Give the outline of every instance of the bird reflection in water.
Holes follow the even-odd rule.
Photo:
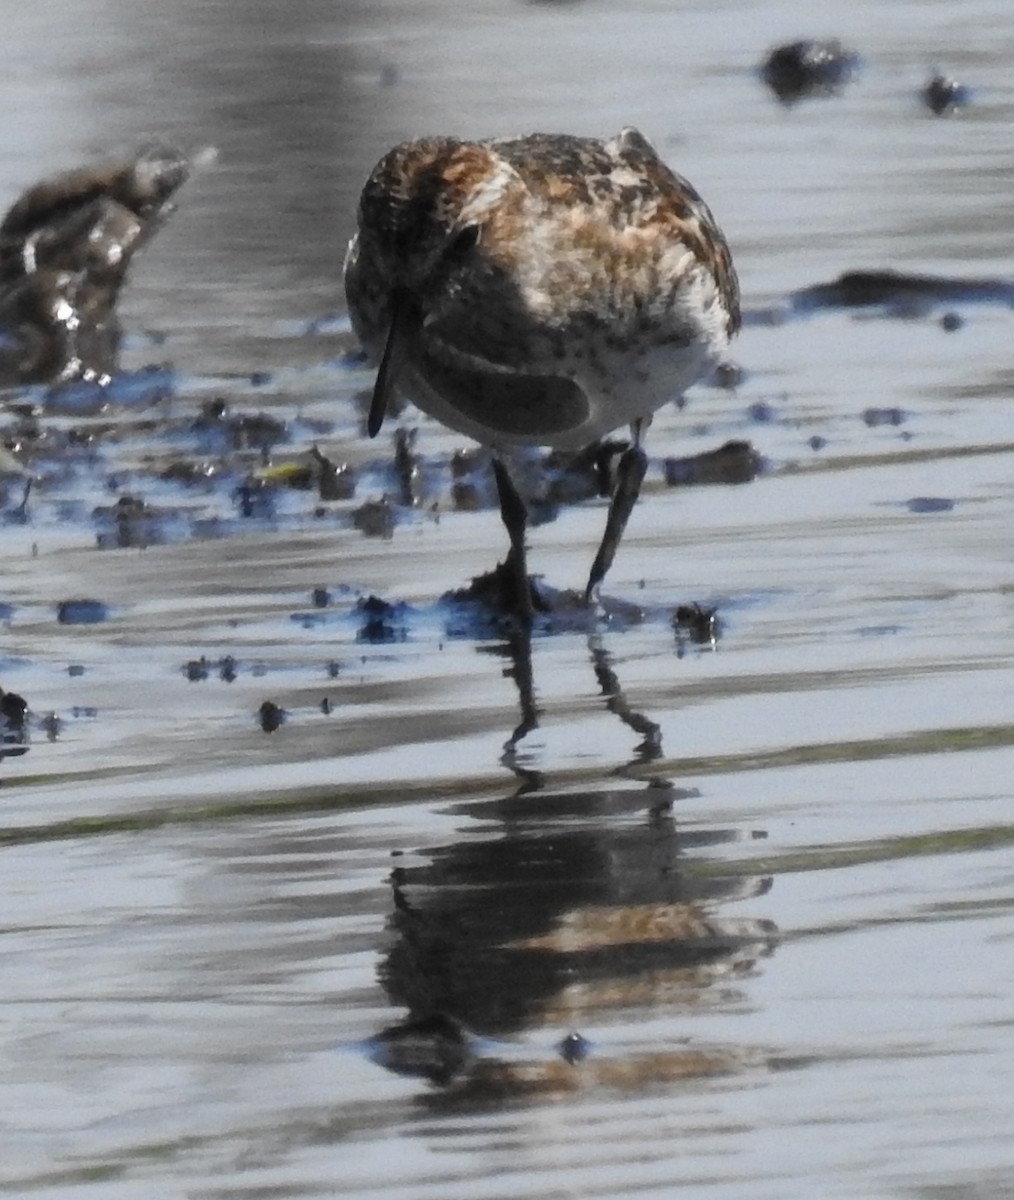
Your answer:
[[[724,875],[714,858],[693,853],[762,835],[727,829],[680,829],[672,807],[689,794],[669,784],[622,783],[598,790],[554,793],[525,786],[502,799],[462,806],[458,811],[467,822],[458,841],[428,853],[428,862],[400,865],[392,872],[391,942],[380,971],[390,1001],[406,1010],[406,1020],[382,1032],[367,1046],[373,1059],[388,1069],[438,1084],[445,1102],[553,1094],[599,1085],[627,1088],[741,1069],[759,1057],[741,1046],[689,1045],[678,1026],[682,1014],[742,1001],[740,988],[775,945],[776,927],[768,920],[720,914],[721,906],[761,896],[771,880],[734,866]],[[608,1026],[622,1023],[628,1031],[650,1020],[656,1029],[672,1021],[675,1035],[650,1044],[611,1044]]]

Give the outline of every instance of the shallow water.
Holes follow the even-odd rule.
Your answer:
[[[998,304],[945,304],[903,317],[859,309],[786,320],[792,292],[864,267],[1014,279],[1014,215],[1008,203],[1012,27],[1002,3],[855,3],[814,29],[812,5],[531,3],[334,5],[196,3],[42,3],[10,15],[3,101],[18,116],[0,163],[0,203],[46,174],[156,135],[218,148],[218,160],[187,184],[174,219],[136,262],[123,308],[130,366],[171,362],[174,394],[152,403],[130,391],[104,412],[44,411],[27,521],[18,520],[19,480],[5,484],[0,684],[27,697],[34,715],[29,753],[0,761],[4,989],[0,1003],[0,1190],[19,1195],[119,1198],[667,1196],[682,1186],[703,1197],[1006,1197],[1012,1164],[1012,681],[1010,311]],[[364,442],[357,396],[370,379],[346,354],[338,271],[360,181],[387,144],[422,131],[614,130],[641,126],[708,197],[733,246],[753,320],[734,349],[746,376],[735,392],[702,385],[651,427],[649,479],[608,583],[612,619],[555,628],[533,639],[530,667],[504,639],[482,633],[439,597],[491,563],[503,540],[496,513],[450,505],[453,436],[411,413],[424,504],[402,506],[391,445]],[[268,486],[245,517],[236,489],[265,471],[260,438],[194,422],[215,396],[237,417],[265,413],[286,423],[270,445],[271,470],[305,463],[311,444],[359,471],[354,497],[320,506],[313,492]],[[780,108],[754,70],[778,40],[834,35],[864,55],[863,73],[837,97]],[[532,567],[559,589],[581,585],[605,514],[587,501],[532,531]],[[746,486],[666,487],[663,460],[710,450],[731,438],[751,441],[767,468]],[[464,1021],[465,1041],[409,1072],[377,1034],[435,1010]],[[935,66],[971,85],[974,103],[956,118],[932,118],[916,96]],[[722,628],[716,649],[676,637],[671,614],[690,600],[717,606]],[[364,537],[353,512],[391,496],[392,537]],[[103,602],[100,623],[60,623],[57,605],[76,598]],[[127,493],[158,511],[141,529],[108,512]],[[379,632],[356,605],[372,594],[394,605]],[[270,735],[256,717],[266,699],[288,715]],[[570,1032],[588,1043],[573,1063],[559,1049]],[[213,464],[187,483],[167,468]]]

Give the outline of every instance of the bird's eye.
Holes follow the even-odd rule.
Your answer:
[[[480,234],[480,226],[476,224],[470,224],[462,227],[451,236],[444,252],[445,260],[453,262],[463,259],[478,243]]]

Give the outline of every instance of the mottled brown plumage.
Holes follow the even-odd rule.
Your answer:
[[[389,396],[396,387],[437,419],[502,453],[515,444],[541,444],[577,450],[623,424],[635,430],[635,446],[618,490],[588,591],[598,583],[609,564],[644,473],[644,458],[636,440],[654,411],[713,367],[740,324],[738,286],[726,242],[706,205],[688,182],[666,167],[643,136],[629,128],[610,141],[546,134],[476,142],[430,137],[395,147],[377,165],[361,193],[358,235],[351,241],[345,267],[346,291],[354,329],[379,368],[369,422],[371,436],[379,430]],[[496,475],[519,578],[523,556],[523,509],[501,464]]]

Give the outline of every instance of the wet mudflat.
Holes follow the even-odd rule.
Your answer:
[[[3,998],[0,1002],[0,1188],[11,1194],[78,1197],[477,1197],[590,1195],[1001,1197],[1009,1192],[1012,956],[1012,487],[1011,314],[1001,289],[874,297],[811,291],[850,272],[893,270],[967,280],[1014,280],[1008,188],[1012,37],[1003,5],[860,4],[823,29],[805,5],[639,6],[487,4],[463,21],[455,8],[252,6],[249,26],[208,4],[62,6],[57,37],[44,4],[15,18],[16,67],[1,85],[8,108],[31,113],[0,162],[3,207],[36,179],[154,135],[220,152],[178,195],[178,211],[133,265],[121,310],[129,371],[159,366],[102,396],[9,389],[0,402],[4,441],[0,685],[28,699],[29,750],[0,760]],[[566,608],[525,646],[443,598],[502,554],[503,536],[483,462],[460,461],[461,440],[407,410],[408,444],[361,437],[368,373],[356,360],[340,307],[339,266],[360,180],[387,144],[429,130],[475,134],[549,127],[600,135],[632,121],[707,195],[734,248],[751,319],[734,349],[737,386],[702,386],[654,420],[647,482],[594,620]],[[603,501],[564,502],[533,459],[545,519],[532,533],[531,565],[556,589],[580,588],[604,518]],[[756,70],[775,43],[834,35],[863,62],[836,94],[779,104]],[[752,482],[685,485],[684,459],[747,441],[764,466]],[[919,96],[936,69],[967,82],[973,99],[960,114],[933,116]],[[717,610],[717,641],[696,641],[678,609]],[[325,497],[315,448],[352,481]]]

